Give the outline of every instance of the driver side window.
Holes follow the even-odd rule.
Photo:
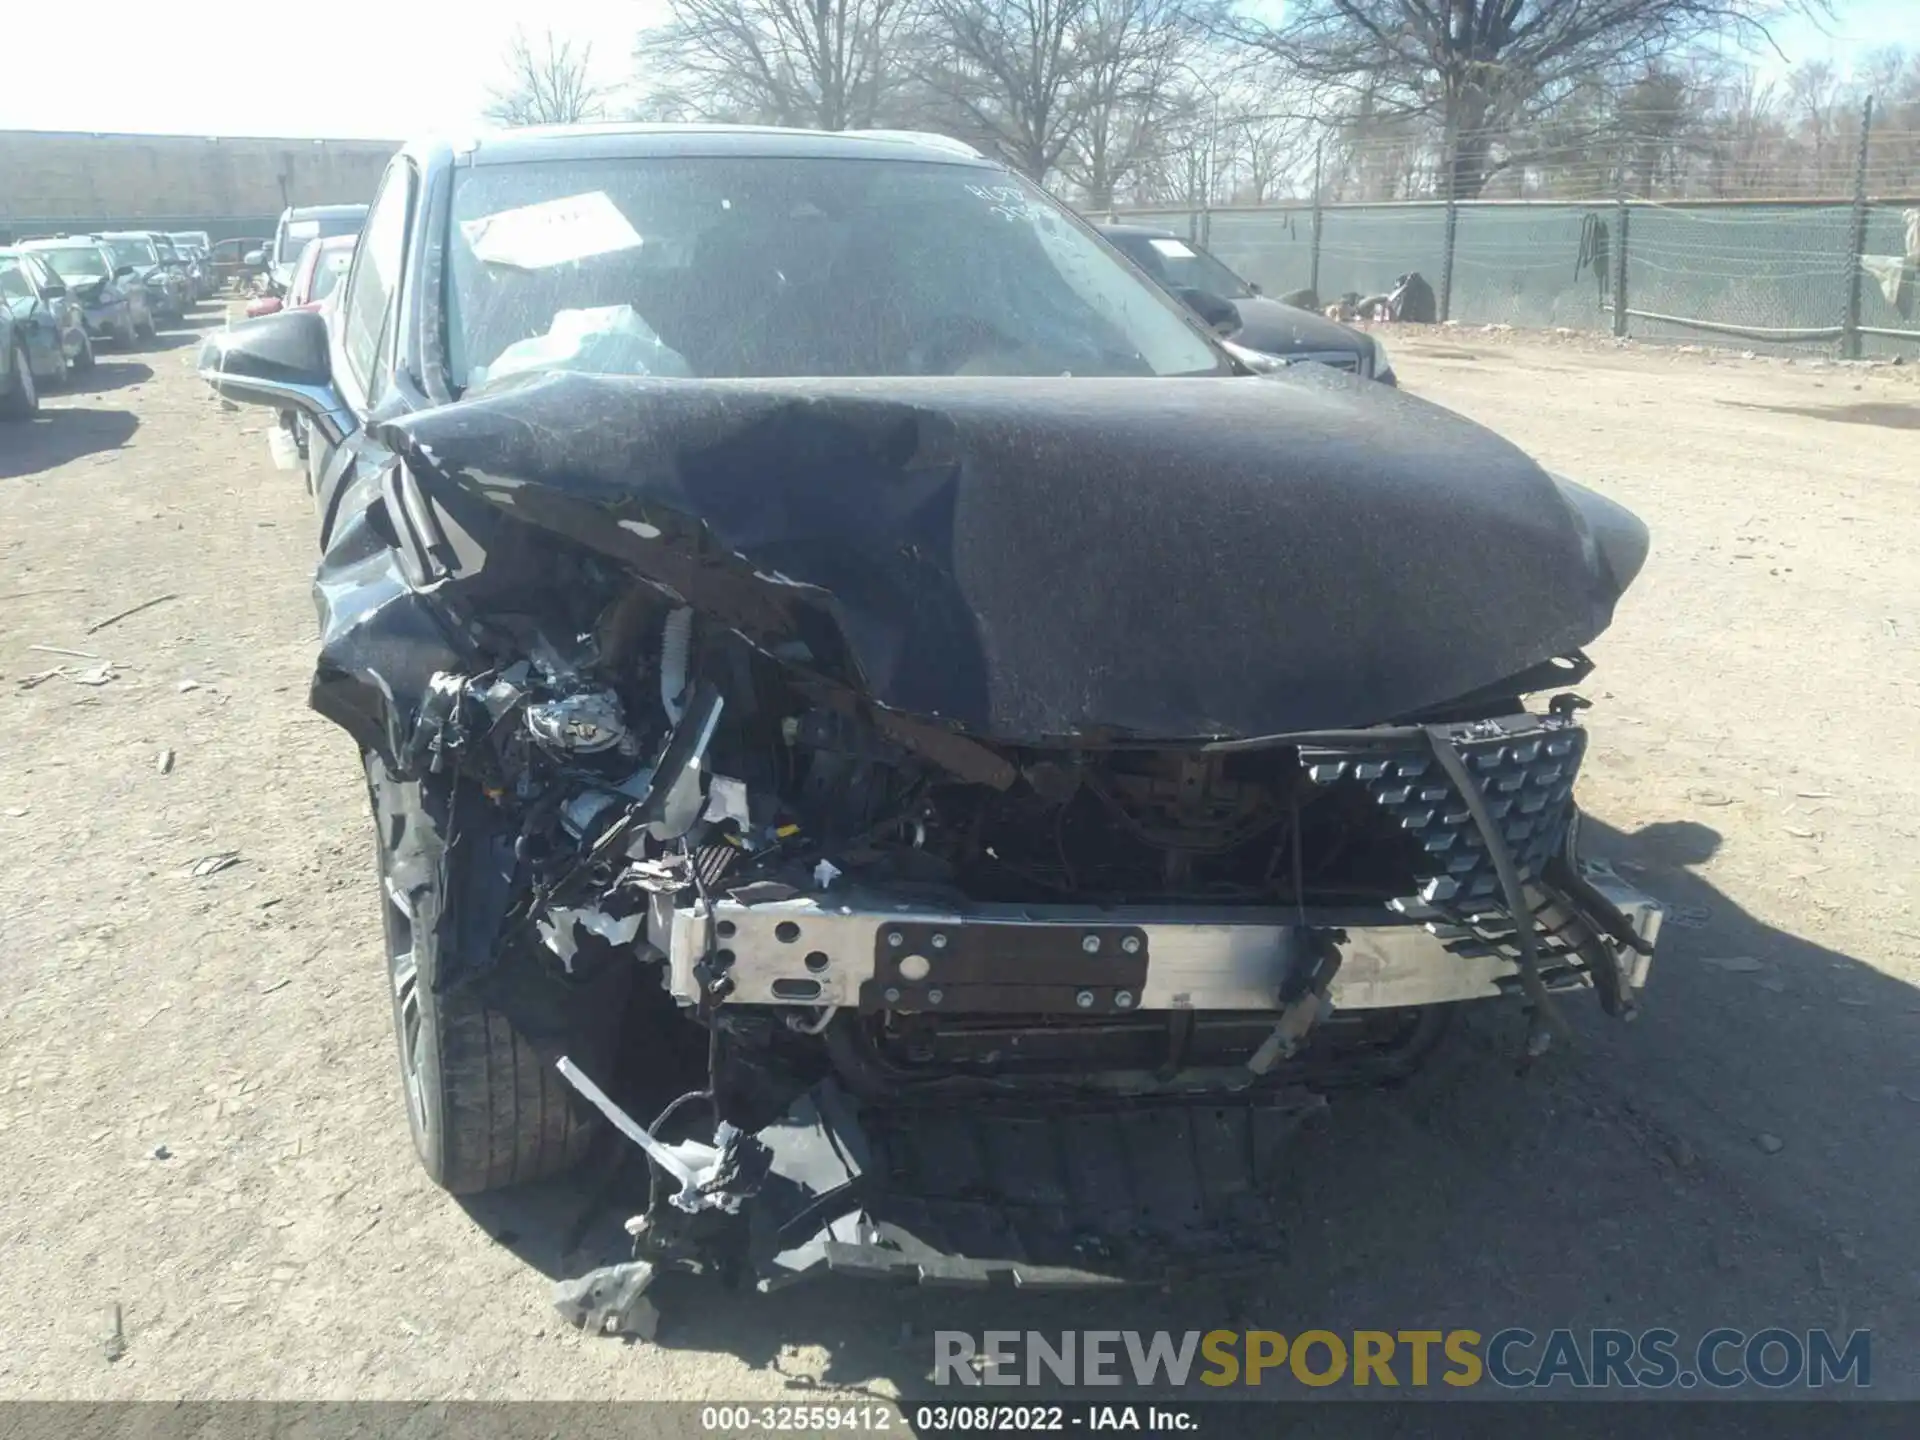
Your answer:
[[[415,182],[411,164],[398,158],[390,166],[362,229],[347,290],[343,298],[341,321],[343,350],[355,385],[371,405],[388,377],[386,353],[390,317],[404,259],[409,215]]]

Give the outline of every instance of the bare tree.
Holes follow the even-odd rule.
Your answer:
[[[1761,194],[1768,190],[1767,174],[1784,150],[1787,127],[1779,113],[1778,98],[1773,83],[1761,81],[1754,67],[1742,67],[1734,76],[1722,78],[1705,122],[1708,163],[1705,184],[1711,195],[1733,197]]]
[[[1011,165],[1038,181],[1056,169],[1077,137],[1085,116],[1075,89],[1083,73],[1083,59],[1075,43],[1093,7],[1093,0],[928,0],[932,27],[925,78],[930,88],[948,104],[967,127],[991,141]]]
[[[1794,118],[1799,147],[1811,181],[1816,188],[1832,188],[1849,167],[1851,157],[1841,135],[1845,125],[1840,81],[1829,61],[1812,61],[1795,67],[1785,78],[1785,101]]]
[[[503,86],[491,89],[484,115],[500,124],[513,127],[546,124],[565,124],[600,118],[604,112],[605,91],[590,80],[591,45],[558,39],[549,29],[537,45],[517,28],[506,57],[507,80]]]
[[[919,12],[919,0],[669,0],[670,22],[644,35],[639,52],[644,69],[658,80],[650,88],[652,109],[707,118],[744,119],[829,130],[871,127],[885,118]]]
[[[1234,199],[1259,204],[1278,197],[1310,168],[1315,141],[1310,126],[1294,116],[1253,108],[1253,104],[1244,103],[1222,115],[1221,123],[1229,155]]]
[[[1088,0],[1071,34],[1071,53],[1077,60],[1069,100],[1078,124],[1059,161],[1061,170],[1084,191],[1094,209],[1110,208],[1116,190],[1161,146],[1174,103],[1173,83],[1186,55],[1197,50],[1200,38],[1189,0]]]
[[[1788,13],[1831,14],[1830,0],[1293,0],[1276,26],[1248,16],[1234,28],[1243,41],[1290,60],[1305,75],[1372,100],[1374,117],[1418,119],[1433,133],[1442,157],[1437,176],[1440,193],[1469,198],[1480,194],[1492,176],[1512,161],[1504,140],[1588,75],[1644,73],[1649,63],[1709,39],[1765,43],[1768,23]]]
[[[1703,107],[1689,78],[1679,70],[1656,62],[1634,80],[1620,97],[1616,109],[1617,140],[1612,148],[1621,171],[1617,182],[1630,193],[1649,197],[1662,187],[1671,188],[1686,172],[1689,155],[1696,145],[1695,125]]]

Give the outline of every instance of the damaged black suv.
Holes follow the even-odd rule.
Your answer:
[[[633,1227],[642,1259],[779,1280],[818,1270],[1059,1281],[1252,1256],[1272,1244],[1279,1146],[1332,1086],[1404,1076],[1461,1001],[1510,997],[1537,1052],[1571,991],[1624,1014],[1646,978],[1659,907],[1577,853],[1573,786],[1587,746],[1572,687],[1647,552],[1640,522],[1450,412],[1334,372],[1248,375],[1203,328],[1034,185],[937,136],[642,127],[524,132],[404,150],[387,171],[334,316],[284,312],[215,334],[200,371],[223,396],[301,411],[313,427],[321,645],[310,699],[362,752],[375,822],[396,1023],[413,1140],[434,1179],[464,1193],[551,1174],[578,1160],[602,1114],[648,1155],[652,1199]]]

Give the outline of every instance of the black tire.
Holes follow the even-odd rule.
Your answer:
[[[33,418],[39,411],[38,390],[33,378],[29,359],[24,347],[16,341],[12,343],[11,366],[11,379],[4,393],[0,393],[0,419],[21,420]]]
[[[595,1077],[604,1077],[617,1042],[631,975],[630,962],[613,963],[596,975],[568,978],[544,952],[523,948],[488,966],[463,928],[491,938],[491,925],[474,925],[446,896],[466,883],[481,885],[487,827],[472,820],[488,806],[480,795],[434,777],[425,783],[392,779],[379,757],[366,757],[383,896],[388,974],[409,1130],[428,1177],[453,1194],[472,1194],[550,1177],[582,1161],[602,1121],[557,1072],[554,1062],[564,1053]],[[453,805],[462,809],[458,827],[445,823]],[[443,838],[451,829],[459,837],[450,854]]]
[[[152,312],[148,310],[146,320],[137,327],[140,338],[152,340],[157,338],[157,325]]]
[[[92,337],[83,333],[83,342],[80,354],[73,363],[73,369],[82,374],[90,373],[96,366],[96,357]]]

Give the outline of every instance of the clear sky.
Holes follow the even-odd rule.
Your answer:
[[[531,5],[500,0],[320,0],[316,3],[143,12],[139,25],[108,24],[104,43],[88,46],[85,67],[38,62],[10,65],[0,86],[0,128],[401,139],[424,132],[475,126],[517,22],[591,44],[597,78],[614,85],[629,77],[634,35],[663,15],[663,0],[539,0]],[[1865,50],[1898,43],[1920,49],[1920,0],[1837,0],[1833,38],[1802,22],[1785,25],[1777,33],[1790,62],[1829,56],[1842,67]]]

